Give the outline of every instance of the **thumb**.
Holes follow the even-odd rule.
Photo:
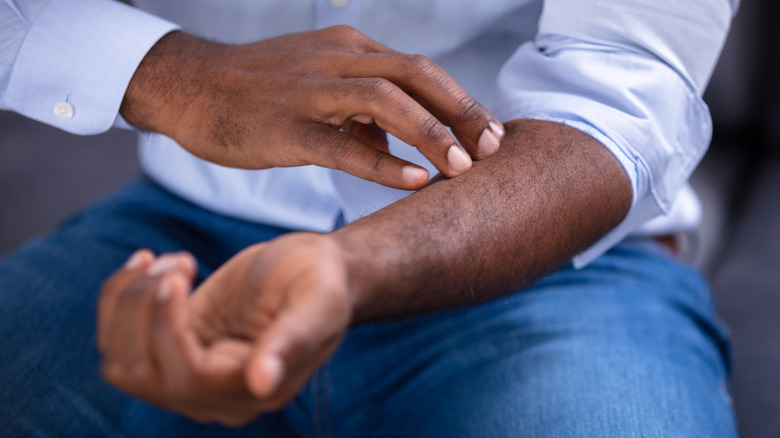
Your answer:
[[[306,321],[300,312],[285,312],[269,326],[258,341],[257,346],[250,358],[246,371],[247,384],[251,392],[258,398],[267,398],[273,395],[281,385],[286,375],[302,360],[311,354],[315,340]]]
[[[282,360],[277,354],[270,352],[264,352],[262,353],[253,355],[248,368],[247,366],[247,384],[252,394],[261,399],[267,398],[274,394],[281,384],[285,373],[284,364]]]
[[[331,355],[340,341],[348,325],[347,317],[339,318],[338,311],[334,312],[332,307],[318,299],[306,299],[282,311],[277,318],[264,332],[258,341],[255,350],[249,360],[246,370],[247,386],[256,397],[267,398],[279,392],[288,392],[298,385],[302,385],[306,378]]]

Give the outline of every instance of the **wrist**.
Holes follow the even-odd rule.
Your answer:
[[[371,294],[375,289],[373,285],[378,275],[367,275],[367,272],[373,271],[374,261],[365,241],[360,245],[361,239],[355,239],[349,228],[343,228],[335,232],[325,235],[338,249],[339,255],[345,266],[347,279],[347,292],[352,312],[352,325],[358,325],[378,318],[371,306],[372,301]]]
[[[140,129],[160,133],[177,140],[189,108],[202,95],[204,73],[207,67],[205,60],[218,50],[219,44],[206,41],[178,31],[174,31],[165,35],[150,49],[137,68],[126,90],[119,112],[127,122]]]

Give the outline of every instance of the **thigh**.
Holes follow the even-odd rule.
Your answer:
[[[674,261],[657,248],[644,244],[619,247],[581,271],[565,268],[528,289],[475,308],[401,323],[356,330],[330,367],[338,382],[357,382],[344,390],[361,394],[358,403],[332,408],[346,437],[360,429],[359,436],[452,437],[573,437],[618,436],[666,437],[736,436],[727,388],[726,338],[714,315],[706,282],[693,270]],[[339,390],[335,390],[331,400],[339,400]],[[355,377],[360,366],[364,380]]]
[[[200,264],[201,276],[206,275],[235,252],[252,243],[273,238],[283,231],[226,218],[210,213],[173,196],[143,179],[130,185],[113,197],[80,214],[53,234],[31,242],[0,262],[0,385],[0,436],[191,436],[228,434],[227,430],[216,426],[204,427],[125,396],[104,383],[98,373],[99,356],[94,345],[95,333],[96,299],[101,282],[121,265],[134,250],[144,247],[160,252],[186,250],[194,253]],[[275,422],[270,419],[252,426],[258,429]]]

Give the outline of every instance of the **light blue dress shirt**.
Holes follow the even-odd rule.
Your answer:
[[[709,112],[701,97],[718,57],[737,6],[737,0],[280,0],[138,0],[137,9],[109,0],[1,0],[0,5],[0,106],[76,134],[96,134],[123,123],[117,111],[134,70],[150,47],[163,35],[178,28],[196,35],[223,42],[245,43],[283,34],[342,24],[352,25],[392,49],[429,56],[504,121],[520,118],[536,118],[564,123],[594,136],[621,162],[633,187],[633,206],[626,220],[573,262],[582,267],[630,233],[668,233],[696,227],[700,213],[698,200],[686,182],[707,148],[712,134]],[[146,173],[169,190],[202,206],[227,215],[297,229],[329,231],[341,213],[349,222],[372,212],[408,194],[354,178],[342,172],[313,167],[253,171],[230,169],[197,159],[165,136],[146,134],[140,137],[141,162]],[[390,146],[392,153],[436,171],[415,149],[391,137]]]

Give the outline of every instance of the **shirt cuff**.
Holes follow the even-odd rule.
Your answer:
[[[75,134],[95,134],[108,130],[115,122],[126,89],[138,65],[149,50],[162,36],[179,28],[175,24],[121,3],[107,0],[52,0],[41,12],[30,28],[13,65],[3,106],[28,117]]]

